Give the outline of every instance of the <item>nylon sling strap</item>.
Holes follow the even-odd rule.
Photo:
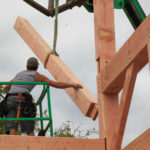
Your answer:
[[[57,52],[56,51],[57,38],[58,34],[58,18],[59,4],[59,0],[55,0],[55,16],[54,31],[54,37],[53,46],[53,50],[52,50],[49,52],[48,53],[45,60],[44,65],[45,69],[47,64],[47,63],[49,59],[49,56],[52,54],[56,54],[54,55],[59,56]]]

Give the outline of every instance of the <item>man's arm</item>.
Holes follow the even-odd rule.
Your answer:
[[[9,85],[5,85],[3,88],[4,92],[7,94],[9,91],[11,87],[11,84],[7,84]],[[8,82],[13,82],[13,79],[10,81]]]
[[[63,89],[72,87],[76,89],[81,88],[83,88],[82,85],[78,84],[71,83],[59,82],[50,80],[50,79],[43,75],[38,73],[37,74],[36,72],[35,77],[36,82],[46,82],[50,84],[48,85],[54,86],[52,87]]]

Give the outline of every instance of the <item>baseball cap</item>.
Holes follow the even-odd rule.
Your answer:
[[[39,64],[37,58],[34,57],[30,57],[27,61],[27,66],[30,67],[38,67]]]

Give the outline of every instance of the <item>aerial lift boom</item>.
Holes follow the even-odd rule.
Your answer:
[[[132,25],[135,30],[142,22],[146,17],[146,16],[141,6],[138,1],[139,0],[114,0],[114,8],[117,9],[123,9],[128,18]],[[93,12],[93,0],[87,0],[84,6],[85,6],[85,7],[89,12]]]

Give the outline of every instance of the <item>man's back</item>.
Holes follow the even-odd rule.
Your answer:
[[[14,79],[13,78],[13,82],[35,82],[35,75],[36,71],[23,71],[19,73],[18,73]],[[17,93],[21,92],[23,93],[27,92],[31,93],[30,92],[33,88],[35,85],[12,85],[9,91],[9,93]]]

